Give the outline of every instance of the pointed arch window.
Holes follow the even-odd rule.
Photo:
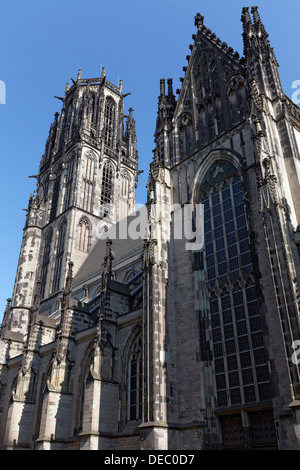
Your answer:
[[[102,182],[101,194],[100,203],[100,215],[103,217],[107,217],[111,212],[111,207],[113,191],[113,171],[112,166],[110,162],[106,162],[103,167]]]
[[[94,178],[95,160],[93,152],[87,152],[85,155],[85,164],[83,178],[83,195],[82,208],[90,213],[92,209],[93,192],[94,184]]]
[[[258,303],[253,275],[252,257],[250,247],[242,184],[236,169],[231,163],[224,161],[218,161],[212,167],[202,184],[200,200],[204,205],[205,265],[209,298],[215,372],[215,383],[218,406],[230,406],[266,400],[270,398],[269,378]]]
[[[72,186],[74,167],[74,156],[72,156],[69,160],[67,164],[67,171],[65,179],[65,188],[64,203],[63,210],[66,210],[71,205],[72,201],[71,195],[72,193]]]
[[[105,106],[104,119],[104,142],[106,146],[112,147],[113,146],[115,121],[115,103],[111,98],[107,98]]]
[[[77,242],[77,249],[84,252],[88,252],[89,242],[90,242],[91,226],[89,219],[87,217],[83,216],[80,220],[78,225]]]
[[[92,125],[95,125],[97,122],[97,114],[96,97],[96,93],[94,92],[91,93],[90,109],[91,121]]]
[[[141,334],[134,343],[131,349],[129,357],[128,368],[128,389],[127,412],[127,420],[137,420],[142,418],[142,339]]]
[[[65,247],[66,232],[67,224],[67,222],[65,218],[60,225],[58,235],[56,250],[56,255],[54,269],[53,286],[52,291],[55,292],[59,290],[60,286],[63,259]]]
[[[61,180],[61,166],[56,173],[56,177],[54,182],[52,198],[52,202],[50,216],[50,222],[55,219],[56,215],[57,215],[57,211],[59,199]]]
[[[47,282],[48,267],[50,262],[51,242],[52,244],[53,229],[50,227],[45,236],[44,248],[42,264],[41,273],[41,298],[43,298],[45,294],[46,280]]]

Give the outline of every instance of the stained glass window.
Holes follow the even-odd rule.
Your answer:
[[[250,247],[242,184],[236,169],[232,164],[224,161],[215,164],[209,172],[202,186],[200,202],[204,204],[204,222],[206,274],[210,296],[210,305],[213,351],[217,396],[217,406],[229,406],[244,403],[256,402],[262,399],[270,398],[266,355],[263,345],[262,330],[254,280],[250,274],[252,270],[252,258]],[[259,387],[255,383],[260,382]]]

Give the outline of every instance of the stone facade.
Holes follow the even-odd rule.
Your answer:
[[[297,144],[300,128],[300,109],[283,94],[276,59],[256,7],[242,9],[244,53],[242,58],[206,27],[199,12],[195,18],[195,31],[177,100],[170,79],[160,81],[154,157],[150,166],[146,206],[134,213],[134,193],[139,171],[132,109],[124,122],[122,81],[117,88],[106,80],[104,69],[98,79],[82,79],[80,73],[70,89],[67,85],[60,119],[55,115],[37,178],[37,192],[30,197],[13,298],[8,300],[0,337],[0,443],[2,449],[81,450],[299,449],[299,368],[294,356],[294,341],[300,340],[299,315],[299,206],[300,150]]]

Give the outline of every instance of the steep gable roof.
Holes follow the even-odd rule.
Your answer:
[[[126,259],[134,256],[139,253],[142,255],[144,239],[143,233],[136,239],[130,238],[130,227],[132,223],[138,223],[140,215],[139,211],[138,211],[109,228],[105,235],[105,237],[98,240],[82,265],[74,277],[73,286],[76,287],[102,272],[104,259],[106,254],[106,242],[109,238],[112,242],[113,266]]]

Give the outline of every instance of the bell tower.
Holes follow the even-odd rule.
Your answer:
[[[131,93],[124,94],[122,79],[117,86],[108,81],[106,77],[105,68],[102,68],[101,76],[97,78],[82,78],[80,69],[76,80],[66,84],[64,96],[54,96],[62,102],[61,114],[56,113],[50,128],[38,173],[35,177],[37,181],[36,191],[30,197],[13,295],[11,303],[8,327],[23,333],[27,331],[28,313],[32,304],[34,288],[37,281],[41,281],[41,313],[48,315],[53,313],[53,298],[58,297],[65,283],[68,263],[72,261],[75,274],[84,261],[95,242],[110,226],[128,215],[135,208],[135,192],[138,174],[138,157],[136,146],[135,122],[132,108],[124,115],[124,98]]]

